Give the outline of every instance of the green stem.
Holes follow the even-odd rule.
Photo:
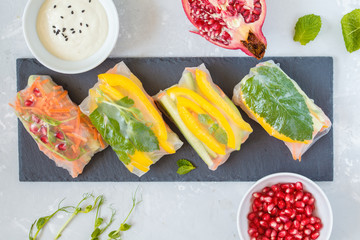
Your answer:
[[[64,230],[71,221],[78,213],[77,209],[65,223],[58,232],[55,238],[53,239],[56,240],[61,237],[61,235]]]

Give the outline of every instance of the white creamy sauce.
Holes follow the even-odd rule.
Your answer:
[[[101,3],[97,0],[45,0],[38,13],[36,28],[39,38],[46,49],[53,55],[61,59],[66,60],[75,61],[82,60],[92,55],[103,45],[108,33],[108,21],[106,13]]]

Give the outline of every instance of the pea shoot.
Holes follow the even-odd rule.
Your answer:
[[[109,222],[102,228],[99,227],[103,224],[104,219],[100,217],[100,209],[102,205],[104,202],[104,198],[101,198],[98,204],[95,218],[94,229],[91,235],[91,240],[98,240],[100,235],[111,225],[114,220],[114,215],[115,217],[116,211],[113,209],[111,209],[112,213]]]

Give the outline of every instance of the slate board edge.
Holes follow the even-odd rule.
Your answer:
[[[126,59],[160,59],[164,60],[169,59],[175,59],[184,60],[193,58],[191,57],[144,57],[146,58],[140,57],[117,57],[110,59],[117,60],[122,60],[126,61]],[[167,182],[171,181],[180,182],[221,182],[225,181],[229,182],[248,181],[257,181],[256,180],[223,180],[219,181],[215,180],[197,180],[193,181],[183,180],[168,180],[150,181],[153,182]],[[330,56],[294,56],[278,57],[274,56],[272,57],[266,57],[269,58],[314,58],[318,57],[323,58],[330,58],[332,66],[333,66],[333,58]],[[40,182],[65,182],[61,180],[57,181],[50,180],[48,181],[40,180],[33,180],[24,178],[20,178],[21,164],[20,162],[19,166],[19,181]],[[320,179],[314,181],[333,181],[333,174],[334,162],[332,161],[333,166],[332,167],[331,179],[322,180]],[[21,63],[24,60],[35,60],[31,58],[20,58],[16,60],[17,65]],[[103,182],[129,182],[126,180],[100,180]],[[220,59],[224,57],[203,57],[193,57],[200,59],[205,58]],[[333,146],[334,140],[332,135],[332,143],[331,141],[333,151],[331,153],[333,159],[334,151]],[[332,97],[332,112],[330,118],[333,119],[333,112],[334,108],[333,101]],[[140,178],[136,181],[141,182],[146,182],[149,180],[143,180]],[[237,57],[226,57],[224,58],[232,59],[239,58]],[[17,70],[17,82],[19,82],[19,74]],[[95,182],[99,182],[97,181],[81,180],[79,181]],[[71,182],[73,181],[77,182],[80,180],[73,179],[69,181]],[[332,128],[329,134],[333,135]],[[251,59],[250,57],[240,57],[245,58]],[[333,89],[333,82],[332,80],[331,85]],[[20,139],[20,132],[17,133]],[[21,156],[19,151],[19,161]],[[332,68],[331,67],[333,77],[333,67]],[[22,125],[20,121],[18,126]],[[212,172],[209,170],[210,174]],[[26,131],[25,129],[22,130]],[[19,88],[19,83],[18,87]]]

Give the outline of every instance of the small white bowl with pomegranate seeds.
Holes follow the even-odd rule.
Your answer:
[[[277,173],[265,177],[256,182],[248,191],[243,198],[238,209],[237,220],[237,227],[241,240],[310,240],[316,239],[321,240],[329,240],[331,234],[333,222],[333,216],[330,204],[326,196],[319,186],[309,179],[303,176],[292,173]]]

